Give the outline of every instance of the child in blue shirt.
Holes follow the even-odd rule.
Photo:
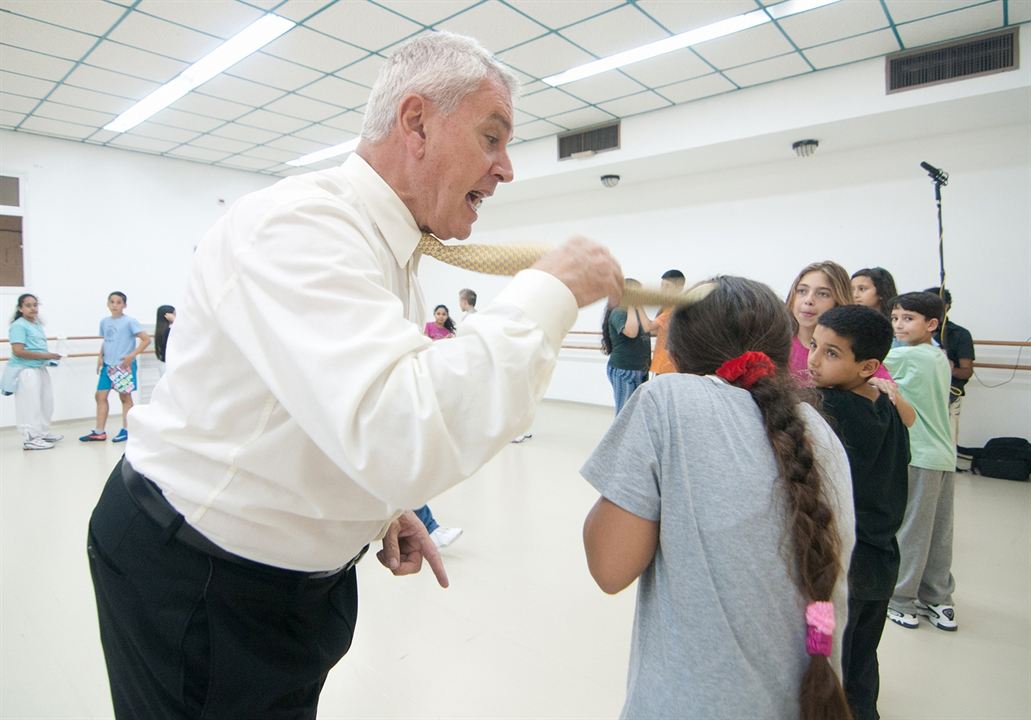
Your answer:
[[[108,296],[107,305],[112,317],[101,319],[100,331],[103,341],[97,362],[98,382],[95,396],[97,409],[95,426],[89,433],[79,438],[84,442],[107,440],[105,426],[109,411],[108,400],[109,392],[114,388],[119,394],[122,406],[122,428],[112,441],[117,443],[127,441],[127,422],[128,412],[133,406],[132,391],[138,387],[136,357],[150,344],[150,338],[136,319],[124,314],[128,299],[123,292],[115,291]],[[131,376],[131,386],[122,383]]]
[[[896,338],[904,344],[891,350],[885,361],[901,392],[917,411],[917,420],[910,430],[911,460],[909,470],[908,502],[904,519],[897,536],[901,554],[898,580],[888,610],[888,618],[901,627],[914,629],[919,626],[918,615],[923,615],[937,628],[949,631],[958,629],[952,597],[956,583],[951,572],[953,528],[954,473],[956,458],[949,418],[948,403],[951,381],[951,368],[945,353],[931,341],[944,315],[944,305],[940,298],[928,292],[911,292],[896,297],[892,303],[891,319]]]
[[[37,296],[27,293],[19,296],[16,310],[9,331],[11,354],[3,377],[2,386],[3,394],[15,394],[16,425],[23,435],[23,449],[28,450],[41,450],[50,449],[64,436],[50,432],[50,424],[53,408],[53,393],[47,367],[61,358],[59,354],[49,352],[45,333],[38,314],[39,305]]]
[[[903,519],[907,503],[907,471],[910,459],[909,438],[906,426],[916,419],[910,406],[896,406],[896,385],[872,378],[891,347],[893,334],[890,320],[872,307],[853,305],[834,308],[820,315],[811,340],[808,362],[809,374],[822,397],[824,413],[831,419],[848,455],[855,512],[856,541],[849,568],[848,622],[843,636],[842,663],[844,689],[855,720],[878,720],[879,675],[877,650],[886,620],[886,614],[898,575],[900,556],[896,535]]]

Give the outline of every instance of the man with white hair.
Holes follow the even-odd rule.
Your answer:
[[[438,554],[416,516],[408,511],[471,475],[529,424],[552,373],[562,338],[576,319],[577,308],[623,291],[620,267],[602,246],[574,238],[513,279],[491,305],[469,320],[459,338],[434,344],[420,333],[425,304],[418,283],[416,246],[425,231],[444,239],[468,237],[482,202],[514,176],[506,148],[512,135],[514,78],[472,39],[433,32],[406,42],[388,61],[370,95],[360,146],[342,166],[288,179],[239,199],[198,245],[187,295],[178,317],[165,377],[148,405],[136,408],[125,457],[109,478],[90,522],[88,549],[116,717],[123,718],[313,717],[327,673],[349,648],[357,615],[356,563],[372,541],[383,540],[378,559],[396,575],[418,572],[425,557],[443,587],[448,581]],[[477,392],[452,392],[459,384]]]

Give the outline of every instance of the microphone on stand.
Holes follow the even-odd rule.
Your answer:
[[[949,176],[947,172],[935,167],[925,161],[920,163],[920,167],[924,169],[935,183],[942,185],[947,185]]]

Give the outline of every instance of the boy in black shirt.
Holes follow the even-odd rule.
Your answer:
[[[891,347],[893,332],[889,320],[873,309],[861,306],[839,306],[821,314],[811,342],[808,366],[814,382],[823,396],[824,412],[831,417],[846,450],[851,467],[856,523],[856,542],[849,570],[849,618],[843,638],[842,659],[844,689],[856,720],[876,720],[879,716],[876,706],[879,689],[877,650],[899,568],[900,554],[895,535],[902,522],[906,508],[908,484],[907,471],[910,459],[908,431],[894,404],[896,388],[886,380],[871,379]]]

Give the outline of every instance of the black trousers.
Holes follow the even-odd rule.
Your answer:
[[[142,510],[127,490],[119,462],[109,478],[90,521],[87,547],[115,713],[118,719],[274,719],[315,718],[319,695],[328,673],[350,647],[357,615],[357,585],[355,568],[320,578],[255,563],[246,566],[200,552],[175,539],[175,527],[163,527]]]
[[[877,651],[885,623],[889,599],[869,601],[850,599],[848,603],[849,619],[843,635],[842,662],[844,690],[855,720],[878,720],[877,701],[879,693],[879,667]]]

